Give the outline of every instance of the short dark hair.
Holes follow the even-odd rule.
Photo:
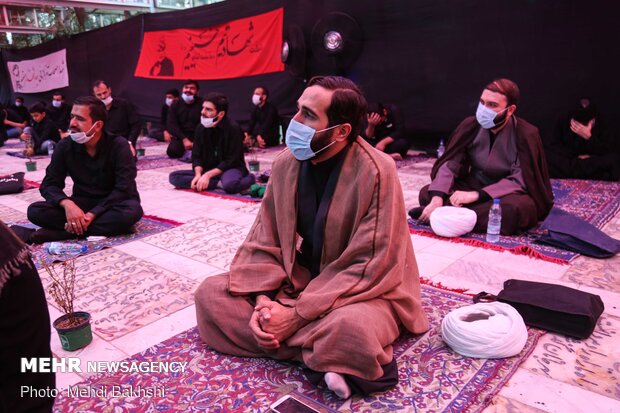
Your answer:
[[[264,86],[258,86],[254,89],[258,89],[259,88],[263,90],[263,94],[267,96],[268,99],[269,95],[269,90]]]
[[[105,105],[102,101],[97,98],[93,96],[82,96],[74,100],[73,105],[76,106],[88,106],[91,119],[93,123],[97,121],[103,121],[105,125],[105,123],[107,120],[107,111]]]
[[[519,101],[520,96],[520,92],[518,87],[516,83],[511,80],[504,78],[494,80],[485,86],[485,89],[504,95],[507,99],[507,105],[517,105]]]
[[[29,108],[29,113],[44,113],[46,112],[46,108],[45,105],[40,102],[39,102],[32,104]]]
[[[169,94],[177,98],[181,97],[180,96],[179,90],[175,88],[171,89],[170,89],[165,92],[165,95],[167,95]]]
[[[18,96],[14,99],[17,100],[21,100],[19,101],[24,102],[24,98],[19,96]]]
[[[111,88],[110,87],[106,81],[102,80],[97,80],[93,82],[91,86],[91,89],[93,89],[101,84],[105,85],[107,88]]]
[[[197,90],[201,90],[200,89],[198,82],[195,80],[189,79],[185,81],[182,86],[190,85],[191,84],[195,85]]]
[[[214,103],[213,104],[218,112],[224,111],[227,116],[229,104],[228,99],[223,93],[217,92],[210,92],[203,101]]]
[[[308,87],[315,86],[319,86],[333,91],[331,102],[326,112],[328,117],[328,127],[344,123],[351,123],[352,129],[349,138],[352,142],[359,135],[367,109],[367,102],[360,88],[352,81],[346,78],[338,76],[314,76],[308,83]]]
[[[54,92],[53,94],[52,92],[52,99],[55,96],[60,96],[61,98],[62,101],[63,99],[64,101],[65,97],[62,93],[58,92]]]

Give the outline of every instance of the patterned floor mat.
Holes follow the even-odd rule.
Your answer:
[[[366,397],[354,397],[344,402],[322,387],[316,387],[309,383],[299,365],[261,358],[245,358],[222,355],[205,347],[201,342],[196,328],[183,332],[128,359],[129,362],[187,362],[185,371],[172,373],[130,373],[98,374],[79,384],[79,388],[92,391],[105,391],[107,396],[78,397],[64,389],[57,399],[54,411],[59,412],[75,411],[86,412],[112,411],[117,412],[176,411],[243,412],[268,412],[270,404],[286,393],[298,392],[332,409],[344,412],[396,411],[481,412],[532,351],[543,332],[530,328],[527,344],[519,355],[505,359],[474,359],[461,356],[451,350],[441,340],[439,327],[442,317],[451,310],[471,303],[471,296],[430,286],[422,285],[423,304],[433,328],[422,336],[403,336],[395,343],[394,354],[398,361],[400,382],[398,386],[387,392]],[[151,392],[149,397],[136,397],[136,391]],[[116,398],[110,393],[115,389],[120,392]]]

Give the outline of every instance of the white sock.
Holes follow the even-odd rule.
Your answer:
[[[351,390],[346,381],[343,375],[333,372],[327,372],[324,377],[324,380],[328,388],[336,394],[339,398],[344,399],[348,399],[351,395]]]

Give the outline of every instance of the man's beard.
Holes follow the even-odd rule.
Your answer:
[[[327,145],[331,144],[333,140],[332,137],[334,129],[326,130],[317,133],[316,132],[311,142],[311,148],[315,153],[326,147]]]

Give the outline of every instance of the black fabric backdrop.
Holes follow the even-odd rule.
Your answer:
[[[620,11],[620,2],[597,0],[513,0],[509,2],[493,0],[390,0],[228,0],[221,3],[182,11],[142,15],[109,27],[54,41],[27,50],[2,50],[0,102],[8,103],[13,99],[5,61],[31,59],[66,47],[71,85],[63,91],[69,100],[90,92],[90,83],[100,78],[110,82],[114,95],[132,100],[145,120],[158,118],[165,89],[180,87],[180,81],[133,78],[133,74],[139,54],[143,31],[205,27],[283,7],[285,11],[284,28],[294,24],[301,27],[309,46],[312,29],[318,20],[335,11],[347,13],[356,19],[362,28],[364,39],[362,54],[351,67],[339,73],[350,77],[361,85],[370,101],[392,102],[400,106],[406,118],[406,126],[414,141],[425,136],[445,136],[465,117],[474,113],[481,90],[486,83],[496,77],[509,77],[521,87],[521,102],[516,113],[539,126],[545,135],[560,114],[572,107],[581,95],[589,95],[611,121],[620,118],[619,92],[620,52],[616,19]],[[265,85],[271,90],[271,99],[284,115],[292,115],[305,80],[285,72],[228,80],[201,82],[201,95],[213,90],[226,93],[231,100],[230,115],[242,123],[248,120],[251,107],[250,98],[255,85]],[[315,74],[331,74],[339,71],[308,51],[306,79]],[[50,100],[50,93],[24,95],[27,105],[41,99]]]

